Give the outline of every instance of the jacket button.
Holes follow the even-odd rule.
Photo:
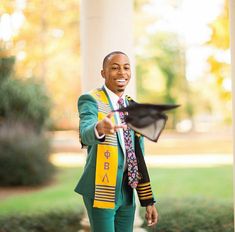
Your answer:
[[[118,165],[118,168],[121,169],[123,168],[123,165]]]

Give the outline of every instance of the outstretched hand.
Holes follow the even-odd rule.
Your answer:
[[[110,112],[104,119],[98,122],[96,128],[99,134],[99,135],[108,134],[113,134],[117,132],[117,130],[121,128],[126,129],[127,127],[127,126],[123,124],[117,125],[114,124],[111,119],[114,115],[114,112]]]

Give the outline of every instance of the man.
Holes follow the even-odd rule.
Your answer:
[[[119,51],[115,51],[107,55],[104,59],[101,74],[104,79],[105,84],[102,88],[93,90],[81,96],[78,101],[78,107],[80,119],[80,137],[82,145],[88,147],[88,154],[83,174],[78,184],[74,190],[83,195],[83,199],[87,210],[91,226],[91,230],[95,232],[129,232],[133,231],[133,227],[135,210],[135,201],[133,191],[137,190],[141,205],[146,207],[146,219],[149,226],[154,226],[157,222],[158,214],[154,204],[154,200],[143,156],[143,137],[128,128],[125,124],[123,114],[115,113],[111,111],[127,105],[132,101],[130,97],[126,97],[124,93],[131,77],[131,72],[129,59],[125,53]]]

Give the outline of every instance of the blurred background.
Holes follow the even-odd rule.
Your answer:
[[[158,200],[160,217],[159,224],[153,231],[233,231],[232,147],[232,87],[230,73],[230,64],[228,0],[133,0],[133,47],[135,63],[136,97],[138,102],[180,104],[180,108],[170,113],[166,128],[157,144],[146,140],[146,160],[149,166],[154,191]],[[56,1],[36,0],[32,1],[22,0],[1,0],[0,5],[0,232],[13,231],[77,231],[82,228],[83,210],[81,197],[72,192],[80,176],[86,156],[79,143],[78,129],[79,121],[77,110],[77,100],[82,91],[82,82],[81,31],[81,2],[77,0]],[[144,217],[144,211],[139,209],[140,219]],[[147,231],[144,221],[141,228]]]

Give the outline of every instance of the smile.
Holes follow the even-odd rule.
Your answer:
[[[118,79],[117,82],[122,83],[126,82],[126,80],[124,79]]]

